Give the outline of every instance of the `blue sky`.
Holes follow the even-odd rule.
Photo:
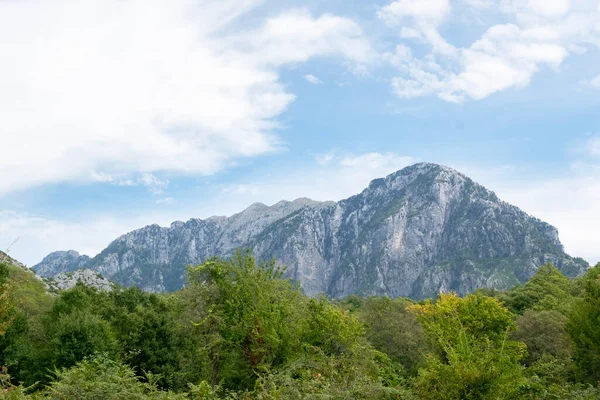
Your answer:
[[[50,251],[71,248],[93,256],[120,234],[145,225],[236,213],[256,201],[272,204],[279,200],[309,197],[319,200],[339,200],[361,191],[370,181],[421,160],[455,167],[498,193],[501,198],[556,226],[569,254],[600,262],[600,241],[595,224],[600,215],[600,0],[418,0],[378,1],[158,0],[146,1],[88,0],[80,2],[0,1],[0,145],[0,249],[19,237],[10,254],[32,266]]]

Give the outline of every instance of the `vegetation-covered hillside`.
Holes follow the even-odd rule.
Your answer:
[[[308,297],[271,262],[258,264],[249,253],[240,253],[228,260],[215,258],[188,270],[188,286],[173,294],[148,294],[136,288],[118,288],[108,293],[79,285],[69,290],[50,295],[41,281],[19,267],[5,263],[0,265],[0,398],[19,399],[469,399],[600,399],[600,264],[583,276],[571,281],[551,265],[544,265],[528,283],[505,292],[482,290],[461,298],[451,292],[430,300],[416,302],[403,298],[351,297],[337,301]]]

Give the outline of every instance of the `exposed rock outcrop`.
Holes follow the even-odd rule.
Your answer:
[[[116,285],[112,282],[106,279],[98,272],[88,269],[81,269],[70,272],[64,272],[56,275],[50,279],[46,280],[50,288],[51,289],[56,291],[61,290],[67,290],[73,288],[79,283],[83,284],[85,286],[94,288],[100,291],[109,292],[113,290]]]

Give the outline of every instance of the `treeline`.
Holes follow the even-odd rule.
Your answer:
[[[527,284],[505,292],[484,289],[463,298],[447,293],[436,299],[419,302],[403,299],[353,297],[334,302],[324,297],[308,298],[296,284],[283,278],[283,271],[272,262],[259,263],[248,253],[239,253],[230,260],[212,259],[188,270],[188,286],[174,294],[149,294],[134,288],[121,288],[108,293],[82,286],[54,295],[48,294],[42,282],[18,267],[0,264],[0,398],[13,399],[437,399],[600,399],[600,264],[579,279],[569,280],[551,265],[544,265]]]

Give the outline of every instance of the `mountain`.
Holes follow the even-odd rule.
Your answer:
[[[570,257],[565,253],[555,228],[502,201],[492,192],[453,169],[434,164],[420,163],[373,181],[362,193],[338,202],[317,202],[306,199],[280,202],[271,207],[258,203],[231,217],[215,217],[172,223],[170,227],[148,226],[120,236],[98,255],[85,263],[84,267],[98,271],[111,280],[126,286],[135,285],[149,291],[174,291],[184,284],[186,265],[200,263],[212,256],[229,256],[240,248],[250,248],[258,258],[273,259],[288,266],[287,275],[300,282],[305,292],[310,295],[324,293],[337,298],[352,294],[369,295],[405,296],[419,299],[451,290],[464,294],[481,287],[507,288],[529,279],[541,265],[551,262],[569,277],[582,274],[589,266],[584,260]],[[66,263],[41,263],[33,268],[48,274],[59,272]]]
[[[85,255],[80,255],[77,251],[72,250],[68,251],[60,251],[54,252],[45,257],[40,263],[31,268],[39,275],[45,277],[51,277],[60,273],[68,273],[82,268],[91,259]]]

